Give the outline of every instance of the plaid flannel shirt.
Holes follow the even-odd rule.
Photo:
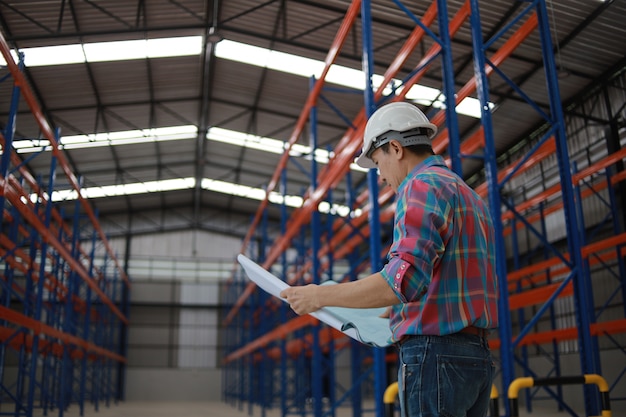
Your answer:
[[[458,332],[466,327],[495,328],[497,324],[497,300],[498,296],[495,266],[495,242],[491,218],[487,205],[468,185],[446,166],[442,156],[432,156],[416,167],[398,187],[393,242],[388,255],[388,261],[381,273],[402,302],[392,307],[390,322],[392,341],[399,341],[404,335],[444,335]]]

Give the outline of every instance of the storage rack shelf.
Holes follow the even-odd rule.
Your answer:
[[[555,368],[548,371],[560,375],[558,344],[576,340],[582,374],[602,374],[597,346],[599,337],[606,339],[626,331],[626,317],[600,320],[603,306],[595,304],[590,286],[599,268],[609,270],[621,268],[615,279],[614,297],[624,299],[623,247],[625,236],[620,226],[605,236],[581,236],[590,228],[583,225],[586,213],[582,204],[620,185],[625,177],[622,164],[625,154],[620,148],[579,172],[571,172],[571,161],[566,142],[566,123],[560,101],[545,1],[530,1],[497,36],[508,36],[496,52],[486,56],[477,1],[466,1],[448,22],[446,1],[435,1],[419,20],[387,71],[379,90],[366,89],[363,110],[352,120],[327,166],[317,175],[314,161],[311,170],[311,188],[306,192],[303,206],[281,221],[281,235],[272,240],[265,232],[266,198],[260,206],[241,248],[268,269],[273,269],[291,284],[317,282],[325,275],[336,278],[333,268],[340,260],[350,268],[341,279],[353,279],[367,268],[367,257],[362,248],[370,239],[372,267],[375,271],[386,251],[380,244],[379,229],[393,219],[392,194],[389,190],[378,192],[375,174],[371,171],[367,190],[352,186],[348,166],[359,149],[366,116],[383,100],[402,100],[404,96],[382,97],[382,92],[423,36],[432,35],[429,26],[438,19],[439,27],[449,28],[437,36],[445,41],[435,43],[404,83],[404,93],[425,74],[433,58],[440,57],[447,102],[459,101],[476,92],[486,110],[489,97],[487,77],[506,77],[498,67],[531,35],[539,37],[544,58],[546,82],[551,112],[526,153],[505,166],[497,163],[490,123],[495,114],[483,111],[480,128],[460,144],[452,106],[430,118],[441,130],[432,143],[437,153],[448,152],[450,166],[458,172],[462,157],[483,155],[487,181],[474,187],[490,204],[497,224],[498,246],[509,250],[498,255],[501,295],[499,335],[489,343],[498,351],[500,392],[506,392],[516,373],[537,374],[529,362],[526,346],[552,345]],[[364,379],[373,378],[377,416],[383,415],[381,386],[389,382],[388,367],[395,359],[381,349],[360,349],[338,332],[328,331],[309,317],[292,317],[285,307],[261,293],[238,270],[227,289],[233,306],[224,319],[232,352],[225,356],[224,398],[229,401],[248,402],[265,408],[281,405],[282,415],[308,413],[318,416],[332,414],[337,406],[350,399],[356,416],[362,409],[360,393]],[[322,77],[315,82],[280,163],[267,187],[267,196],[283,181],[287,181],[285,168],[289,160],[289,149],[303,133],[306,119],[310,121],[313,141],[315,136],[315,107],[323,91],[324,75],[342,47],[360,9],[364,57],[372,57],[368,30],[369,2],[352,1],[330,50]],[[451,45],[445,39],[453,35],[466,24],[474,35],[475,77],[455,92],[453,79],[446,74]],[[555,154],[558,168],[556,184],[519,202],[511,202],[501,192],[514,179],[522,177]],[[351,347],[352,387],[330,394],[330,403],[324,403],[324,385],[334,378],[334,363]],[[354,216],[346,219],[315,211],[321,201],[332,203],[332,190],[345,180]],[[565,236],[556,242],[540,230],[549,215],[555,213],[564,215]],[[556,324],[554,305],[557,299],[572,299],[575,327]],[[584,387],[586,414],[597,415],[600,406],[597,394]],[[519,253],[519,232],[533,235],[541,249],[527,248],[527,254]],[[548,391],[559,405],[568,408],[560,392]],[[529,256],[523,261],[522,256],[539,251],[541,260]],[[367,80],[371,74],[367,61],[363,67]],[[608,209],[617,217],[615,199]],[[298,253],[288,260],[286,251]],[[313,400],[307,409],[306,396]],[[508,79],[515,91],[522,91]],[[590,180],[592,187],[580,186]],[[311,385],[301,386],[304,378]]]
[[[80,181],[73,172],[59,145],[58,132],[54,132],[45,118],[23,74],[21,56],[16,63],[4,38],[0,37],[0,50],[7,65],[2,71],[2,83],[11,82],[13,93],[8,124],[0,136],[2,155],[0,162],[0,200],[2,204],[2,233],[0,237],[0,255],[3,267],[0,296],[0,410],[15,416],[31,416],[40,408],[45,413],[56,411],[61,417],[71,404],[78,404],[82,416],[86,403],[91,402],[95,408],[123,398],[126,340],[128,320],[130,281],[112,249],[89,202],[81,194]],[[15,128],[18,122],[18,112],[23,117],[33,116],[39,126],[42,139],[53,153],[49,173],[31,173],[27,168],[27,162],[13,146]],[[73,213],[66,213],[56,209],[53,199],[55,187],[63,181],[72,186],[77,196]],[[40,152],[29,157],[40,157]]]

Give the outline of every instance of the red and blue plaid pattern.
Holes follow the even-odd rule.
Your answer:
[[[455,333],[469,326],[484,328],[497,328],[497,283],[495,265],[495,241],[490,213],[486,204],[468,185],[446,166],[442,157],[437,155],[428,158],[411,172],[398,188],[393,242],[388,255],[388,262],[382,270],[382,274],[402,302],[392,308],[390,323],[393,341],[399,341],[404,335],[443,335]]]

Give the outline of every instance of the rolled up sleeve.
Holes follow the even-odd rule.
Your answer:
[[[418,301],[427,291],[432,278],[433,269],[445,250],[445,244],[449,223],[448,202],[439,195],[434,195],[428,185],[415,180],[399,197],[394,228],[394,240],[388,255],[388,261],[381,273],[401,301],[405,303]]]

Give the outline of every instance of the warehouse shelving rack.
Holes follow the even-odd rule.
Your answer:
[[[45,413],[56,410],[61,417],[72,403],[78,404],[82,416],[86,402],[91,402],[97,411],[101,404],[108,405],[123,398],[126,330],[128,323],[130,281],[109,244],[91,205],[81,194],[80,180],[72,171],[59,145],[59,132],[51,129],[30,89],[23,71],[23,58],[20,53],[16,63],[4,38],[0,36],[0,50],[7,65],[3,70],[2,82],[12,82],[12,99],[7,126],[0,136],[2,151],[0,170],[2,213],[0,248],[2,267],[0,318],[0,414],[31,417],[38,407]],[[42,138],[50,144],[45,148],[51,152],[49,173],[31,173],[13,146],[18,109],[23,113],[22,107],[26,107],[39,125]],[[56,207],[52,200],[53,193],[63,179],[73,188],[77,196],[73,213],[66,213]],[[65,176],[57,178],[58,167]],[[30,156],[36,159],[42,152]]]
[[[626,331],[626,319],[599,322],[592,314],[595,308],[591,297],[589,265],[612,260],[623,264],[623,233],[615,229],[614,236],[584,244],[580,233],[583,215],[579,204],[594,193],[582,190],[577,196],[575,186],[582,180],[612,167],[624,159],[623,152],[617,151],[573,175],[566,139],[566,126],[561,105],[545,1],[536,0],[523,3],[522,9],[490,39],[483,40],[478,1],[467,0],[448,22],[446,1],[434,1],[421,19],[415,19],[416,27],[388,69],[379,89],[366,88],[363,111],[354,119],[346,134],[334,149],[335,157],[311,182],[312,186],[301,209],[295,211],[283,225],[282,233],[272,242],[267,241],[258,227],[268,205],[267,197],[261,204],[242,247],[242,253],[250,253],[250,243],[255,236],[269,245],[269,251],[256,259],[267,269],[271,269],[282,255],[280,272],[288,283],[302,283],[307,275],[317,278],[324,269],[323,265],[315,266],[317,259],[344,259],[351,256],[352,276],[365,269],[359,250],[369,237],[377,244],[381,225],[393,217],[392,194],[388,189],[378,193],[374,172],[368,175],[368,190],[354,192],[354,208],[362,208],[361,214],[346,221],[338,219],[331,236],[318,246],[314,225],[307,255],[312,261],[298,263],[294,280],[284,254],[306,225],[316,224],[315,208],[347,173],[349,164],[359,149],[366,116],[383,100],[382,91],[425,33],[440,39],[403,83],[407,87],[418,81],[428,69],[429,62],[436,57],[442,57],[444,88],[448,101],[457,103],[476,91],[483,108],[481,127],[461,144],[458,137],[453,106],[431,118],[442,132],[432,141],[436,153],[448,152],[451,168],[460,172],[460,160],[482,150],[486,181],[475,188],[489,202],[495,222],[499,248],[497,268],[501,291],[499,339],[489,342],[498,351],[500,392],[506,393],[517,372],[536,374],[528,363],[525,347],[552,345],[557,353],[554,358],[558,368],[558,344],[572,340],[578,340],[581,374],[602,373],[598,361],[597,336],[609,336]],[[252,336],[254,321],[242,321],[244,307],[253,311],[267,307],[268,300],[256,298],[254,284],[247,283],[240,270],[234,279],[245,290],[237,292],[232,284],[228,295],[233,304],[224,321],[233,340],[232,352],[225,357],[226,374],[254,360],[279,360],[284,368],[291,355],[313,355],[313,365],[323,366],[317,358],[329,341],[320,339],[316,322],[309,317],[285,318],[284,305],[274,317],[275,326],[259,336]],[[491,123],[492,114],[487,110],[489,98],[488,78],[495,75],[504,79],[516,93],[545,118],[545,124],[527,153],[506,167],[497,160]],[[532,34],[537,32],[541,42],[550,114],[541,111],[500,69],[500,65]],[[289,149],[300,137],[320,95],[326,72],[341,48],[348,29],[361,8],[366,79],[370,81],[372,52],[368,37],[369,2],[352,1],[326,60],[326,70],[312,89],[281,161],[267,188],[268,195],[275,189],[288,162]],[[451,51],[445,30],[437,36],[428,27],[437,18],[441,27],[447,27],[450,38],[468,20],[473,34],[475,77],[456,91],[447,60]],[[521,202],[511,202],[501,196],[506,184],[556,153],[559,184]],[[523,230],[537,235],[548,258],[540,262],[530,258],[522,266],[518,247],[514,254],[507,254],[503,249],[517,244],[516,232]],[[555,212],[564,212],[566,237],[559,247],[535,229],[534,224]],[[544,318],[552,310],[555,300],[566,297],[574,298],[576,327],[556,326],[552,317]],[[384,368],[391,360],[379,351],[372,355],[377,416],[383,413],[381,385],[388,379]],[[302,369],[296,367],[281,370],[281,407],[283,415],[306,412],[289,408],[284,397],[293,398],[293,392],[284,389]],[[262,405],[264,411],[270,404],[241,390],[231,390],[237,384],[226,384],[225,396]],[[585,405],[588,416],[600,411],[597,395],[585,389]],[[370,243],[372,269],[377,270],[385,249]],[[334,408],[324,411],[317,396],[313,407],[305,411],[316,416],[332,415]],[[340,333],[330,332],[337,352],[344,341]],[[564,408],[568,408],[561,394],[544,388]],[[607,188],[623,179],[623,168],[607,183]],[[560,196],[561,202],[544,205],[543,200],[553,195]],[[501,46],[487,57],[496,40],[505,38]],[[274,374],[259,375],[258,384],[266,383]],[[594,261],[590,255],[603,251],[609,253]],[[624,274],[617,281],[623,298]],[[241,371],[234,380],[254,377]],[[539,329],[544,320],[552,323],[547,330]],[[303,348],[310,336],[314,341],[309,350]],[[319,377],[312,376],[311,385],[319,384]],[[507,266],[506,257],[516,258]],[[517,313],[518,321],[513,322],[512,313]],[[390,99],[401,100],[400,94]],[[532,312],[530,320],[524,318]]]
[[[615,196],[615,187],[622,187],[626,176],[622,166],[626,153],[619,146],[618,129],[611,122],[619,113],[613,114],[607,104],[604,115],[590,115],[576,99],[575,107],[569,108],[571,115],[568,125],[574,125],[574,118],[581,118],[584,125],[588,125],[590,120],[601,121],[605,125],[613,127],[602,140],[607,143],[595,147],[596,156],[592,159],[588,147],[578,152],[571,152],[572,184],[579,223],[576,228],[580,233],[580,248],[587,285],[594,283],[593,288],[584,288],[593,303],[584,312],[575,296],[574,282],[558,279],[569,273],[570,267],[552,251],[546,250],[546,245],[554,243],[563,246],[562,242],[547,242],[547,217],[563,211],[564,200],[558,199],[561,185],[545,186],[543,190],[530,196],[526,195],[523,187],[518,204],[508,203],[509,210],[502,216],[506,223],[504,237],[513,239],[513,269],[508,275],[510,309],[518,314],[518,326],[522,327],[528,323],[524,316],[529,306],[540,306],[547,317],[534,316],[535,324],[540,330],[517,339],[518,346],[522,347],[522,354],[516,357],[525,375],[535,376],[536,372],[528,363],[527,355],[523,348],[529,346],[539,346],[554,366],[546,374],[559,377],[563,374],[560,357],[559,345],[578,341],[581,333],[578,323],[576,327],[556,325],[557,317],[554,306],[560,298],[574,300],[575,314],[589,314],[590,321],[589,330],[592,346],[589,350],[580,349],[581,366],[591,363],[597,373],[602,370],[599,344],[605,348],[612,347],[618,351],[622,349],[617,337],[626,330],[623,307],[624,292],[626,288],[624,270],[624,244],[626,240]],[[538,223],[544,243],[521,250],[516,246],[520,234],[527,231],[529,226]],[[561,386],[555,390],[542,388],[555,401],[560,409],[573,413],[564,398]],[[554,144],[550,138],[535,155],[538,162],[553,153]],[[606,85],[600,88],[590,88],[591,92],[584,97],[585,101],[596,102],[598,96],[608,96]],[[611,384],[612,389],[618,387],[626,370],[608,362],[610,371],[615,371],[615,377]],[[586,397],[587,414],[596,407],[597,395],[593,392]],[[538,390],[527,394],[527,408],[532,410],[530,399],[537,396]],[[594,204],[594,200],[601,202],[591,211],[583,207]],[[585,162],[586,168],[576,170],[577,162]],[[550,174],[542,171],[540,181],[550,178]],[[570,128],[570,141],[576,134],[574,128]],[[621,89],[617,80],[615,91]],[[526,164],[523,170],[530,168],[532,164]],[[624,400],[613,395],[613,400]],[[602,279],[606,273],[611,279]]]

